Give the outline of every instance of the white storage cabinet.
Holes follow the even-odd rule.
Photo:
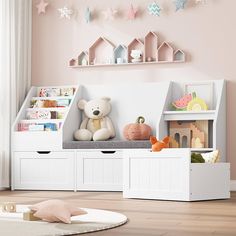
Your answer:
[[[123,187],[123,173],[122,169],[123,163],[123,156],[122,151],[111,151],[107,150],[103,151],[96,150],[96,151],[86,150],[84,151],[77,151],[76,153],[77,167],[76,190],[85,190],[108,191],[122,191]]]
[[[12,128],[12,186],[11,184],[12,190],[18,189],[31,190],[75,190],[75,152],[71,150],[63,150],[62,146],[63,141],[72,140],[74,128],[71,124],[74,124],[77,128],[80,122],[80,118],[77,107],[77,102],[81,96],[79,92],[79,86],[69,85],[71,86],[34,87],[31,88],[17,116]],[[61,123],[60,128],[56,131],[18,131],[18,124],[21,123]],[[31,100],[56,100],[58,99],[70,99],[71,101],[68,107],[31,108],[30,109]],[[26,115],[28,111],[60,111],[64,112],[64,117],[61,119],[52,119],[28,120]],[[41,97],[39,97],[39,90],[42,88],[75,88],[73,96]]]
[[[39,152],[14,152],[14,179],[13,181],[14,185],[14,189],[51,190],[73,190],[74,188],[74,151],[64,151],[60,152],[56,151],[55,152],[45,151]]]
[[[123,168],[124,172],[124,182],[123,197],[128,198],[155,199],[164,200],[194,201],[216,199],[225,199],[230,197],[230,167],[229,163],[191,163],[190,155],[191,151],[190,149],[164,149],[160,152],[150,152],[150,150],[139,150],[128,150],[124,151],[124,164]]]

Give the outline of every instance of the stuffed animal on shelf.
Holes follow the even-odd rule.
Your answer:
[[[169,147],[170,137],[168,136],[166,136],[163,140],[159,141],[155,138],[157,137],[151,136],[150,139],[150,141],[152,145],[152,151],[154,152],[158,152],[162,150],[163,148],[167,148]]]
[[[111,110],[110,98],[106,97],[101,97],[103,98],[96,99],[89,101],[87,101],[83,99],[79,101],[78,105],[79,109],[83,110],[85,115],[85,117],[82,122],[79,130],[75,131],[74,136],[75,139],[81,141],[88,141],[92,140],[97,141],[104,141],[109,139],[115,137],[115,130],[113,126],[113,124],[111,120],[108,116]]]

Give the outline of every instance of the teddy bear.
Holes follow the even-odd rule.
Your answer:
[[[104,141],[109,139],[115,137],[115,130],[113,126],[113,124],[111,120],[108,116],[111,110],[110,98],[106,97],[102,97],[102,98],[90,100],[91,101],[87,101],[83,99],[78,102],[78,107],[79,109],[84,111],[85,117],[82,121],[82,122],[79,129],[74,133],[74,137],[76,140],[83,141],[88,141],[92,140],[97,141]]]

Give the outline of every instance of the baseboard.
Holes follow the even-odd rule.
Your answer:
[[[236,180],[231,180],[230,183],[230,190],[232,191],[236,191]]]

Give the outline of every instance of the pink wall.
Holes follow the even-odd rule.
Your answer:
[[[33,32],[32,75],[33,85],[50,85],[100,83],[121,83],[125,82],[136,83],[144,81],[182,80],[196,80],[225,79],[229,82],[227,87],[228,109],[227,117],[228,131],[228,159],[232,165],[231,178],[236,180],[236,147],[235,143],[236,137],[236,73],[235,58],[236,48],[235,16],[236,0],[208,0],[208,4],[193,7],[195,1],[191,1],[186,10],[175,13],[171,0],[161,0],[157,1],[166,9],[160,18],[148,15],[146,7],[150,0],[134,0],[133,4],[142,8],[139,18],[131,22],[121,18],[111,21],[106,21],[96,13],[110,6],[124,11],[128,5],[126,0],[113,1],[105,0],[95,0],[91,1],[83,0],[51,0],[46,15],[38,15],[36,9],[33,9]],[[115,68],[103,68],[71,69],[67,67],[69,59],[76,56],[79,52],[88,48],[99,36],[103,36],[116,44],[122,43],[127,45],[134,37],[143,38],[149,30],[157,32],[162,40],[166,40],[178,47],[188,52],[189,61],[184,64],[121,67]],[[77,19],[68,20],[60,19],[56,9],[63,6],[67,2],[79,10]],[[99,17],[90,24],[86,24],[83,18],[87,4]],[[39,0],[34,0],[34,6]]]

